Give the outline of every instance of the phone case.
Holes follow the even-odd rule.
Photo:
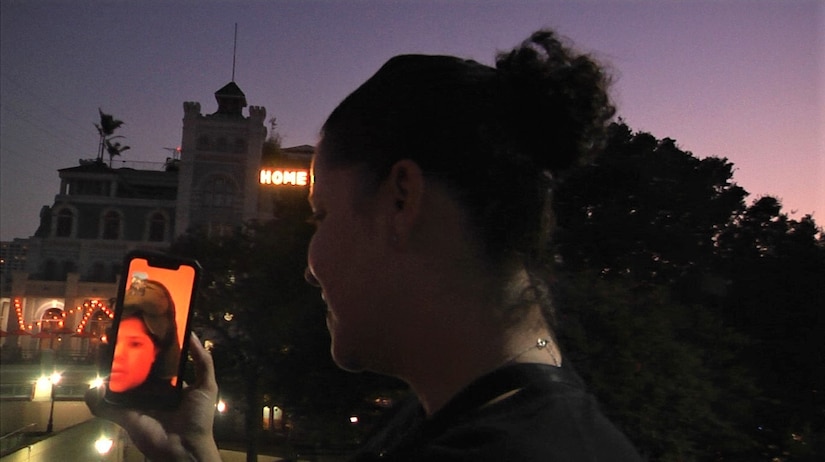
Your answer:
[[[200,265],[196,260],[143,251],[134,251],[126,256],[115,308],[114,322],[108,340],[107,354],[104,358],[105,398],[110,403],[138,408],[165,408],[176,406],[180,401],[182,389],[182,376],[186,362],[192,314],[200,273]]]

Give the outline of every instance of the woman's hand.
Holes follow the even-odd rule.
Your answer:
[[[220,461],[220,456],[214,439],[212,430],[218,390],[214,372],[214,366],[211,356],[204,348],[196,336],[192,333],[189,351],[195,366],[195,383],[185,388],[180,406],[174,410],[164,411],[145,411],[111,405],[103,400],[103,387],[91,390],[85,395],[87,405],[94,415],[116,423],[127,431],[132,441],[145,456],[154,461]]]

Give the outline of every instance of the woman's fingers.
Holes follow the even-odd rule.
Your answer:
[[[83,397],[92,414],[98,417],[114,422],[128,431],[140,420],[140,414],[133,410],[126,408],[113,405],[104,400],[105,387],[96,387],[88,390]]]
[[[205,349],[196,335],[192,333],[189,340],[190,350],[190,354],[193,360],[195,369],[195,387],[212,396],[216,397],[218,389],[215,377],[214,364],[210,353]]]

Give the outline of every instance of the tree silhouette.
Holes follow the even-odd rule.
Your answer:
[[[102,162],[104,150],[109,154],[109,166],[111,167],[113,157],[118,156],[124,151],[131,148],[128,146],[123,146],[118,142],[111,141],[118,138],[124,138],[121,136],[112,136],[116,130],[122,126],[125,122],[115,119],[112,115],[106,114],[99,108],[100,123],[95,125],[98,131],[100,138],[97,162]]]
[[[106,150],[109,156],[109,165],[111,168],[113,157],[122,155],[121,153],[129,149],[129,146],[123,146],[118,142],[112,142],[112,139],[120,137],[113,137],[105,140]]]
[[[781,212],[781,201],[766,195],[757,200],[726,229],[720,235],[718,241],[720,263],[729,281],[723,313],[728,323],[736,326],[754,341],[743,358],[758,378],[765,396],[756,410],[757,423],[765,437],[771,444],[799,457],[817,450],[819,455],[825,454],[825,406],[820,395],[825,387],[825,317],[825,239],[810,215],[796,221]]]
[[[825,349],[823,320],[825,267],[822,233],[810,216],[796,222],[781,213],[781,203],[768,195],[745,207],[747,192],[732,181],[733,165],[721,157],[700,159],[678,148],[674,140],[631,131],[622,121],[610,127],[608,146],[592,165],[574,171],[561,185],[555,200],[559,230],[553,238],[561,261],[557,301],[561,315],[561,335],[574,362],[613,415],[645,453],[658,460],[708,459],[736,455],[740,457],[805,453],[820,444],[813,435],[823,435],[825,410],[818,394],[823,388]]]

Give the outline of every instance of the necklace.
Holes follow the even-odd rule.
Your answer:
[[[538,338],[535,344],[511,357],[507,359],[504,364],[508,364],[513,362],[522,356],[526,354],[534,349],[541,350],[546,350],[550,355],[552,359],[552,365],[557,367],[561,367],[561,362],[556,356],[552,350],[552,348],[548,348],[549,342],[546,338]]]

